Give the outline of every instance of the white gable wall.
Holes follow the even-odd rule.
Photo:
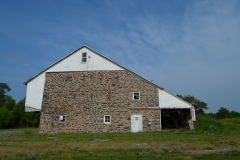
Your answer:
[[[106,70],[123,70],[123,69],[104,58],[91,51],[86,48],[82,48],[82,49],[73,54],[47,70],[47,72],[51,72],[78,71],[87,71]],[[82,53],[87,53],[87,62],[81,62],[82,60]],[[90,55],[90,59],[89,57]]]
[[[63,60],[47,70],[35,78],[27,84],[27,89],[25,106],[25,110],[26,112],[39,111],[41,110],[42,101],[44,85],[45,81],[45,73],[48,72],[58,72],[79,71],[86,71],[107,70],[125,70],[104,58],[91,51],[86,48],[82,48],[82,49],[76,52]],[[87,53],[87,62],[81,62],[82,60],[82,53]]]
[[[25,112],[40,111],[41,109],[42,100],[44,84],[45,80],[45,73],[43,73],[31,81],[27,84],[27,88],[25,104]]]
[[[169,93],[165,90],[158,89],[159,95],[159,105],[161,109],[174,109],[176,108],[181,109],[185,109],[189,108],[189,109],[193,106],[183,101]]]

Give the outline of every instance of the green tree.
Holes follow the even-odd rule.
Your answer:
[[[178,97],[190,103],[195,106],[196,106],[196,112],[198,113],[202,113],[200,114],[206,113],[203,111],[208,109],[207,105],[208,104],[204,102],[199,100],[200,99],[196,99],[194,96],[190,95],[181,96],[183,95],[177,95]]]
[[[9,84],[4,83],[0,83],[0,107],[3,107],[6,101],[6,95],[4,95],[12,89],[7,85]]]
[[[25,98],[21,100],[15,105],[14,113],[16,117],[15,118],[16,120],[16,124],[19,126],[25,126],[29,127],[30,126],[34,127],[38,127],[40,119],[40,113],[38,112],[25,112]]]
[[[231,111],[231,114],[233,118],[238,117],[240,117],[240,113],[235,111]]]
[[[38,127],[39,126],[40,114],[39,112],[28,112],[26,113],[25,114],[25,118],[27,125],[27,126]]]
[[[216,118],[218,119],[231,118],[232,118],[232,116],[230,112],[227,108],[221,107],[216,114]]]
[[[14,116],[12,112],[13,111],[8,111],[7,107],[5,106],[4,106],[0,108],[0,129],[12,127],[12,126],[14,123]]]
[[[20,126],[24,126],[22,125],[26,124],[25,115],[25,98],[21,100],[15,105],[15,107],[14,112],[16,125]]]
[[[12,96],[6,95],[5,98],[6,102],[5,100],[5,105],[9,111],[14,110],[16,104],[14,98],[13,100]]]

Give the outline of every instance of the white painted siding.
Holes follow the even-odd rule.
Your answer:
[[[189,104],[185,102],[170,94],[164,90],[158,89],[159,93],[159,105],[161,109],[167,108],[171,109],[178,108],[182,109],[180,108],[189,108],[193,107]]]
[[[25,104],[25,111],[27,112],[31,112],[36,110],[40,111],[41,109],[42,100],[44,84],[45,80],[45,73],[43,73],[36,78],[31,81],[27,84],[27,88]]]
[[[44,85],[45,81],[45,73],[48,72],[57,72],[78,71],[86,71],[107,70],[124,70],[124,69],[116,65],[104,58],[91,51],[86,48],[82,48],[82,49],[73,54],[60,62],[47,70],[43,73],[31,81],[27,84],[27,89],[25,107],[25,112],[29,112],[37,110],[41,110],[42,101]],[[83,52],[87,53],[87,62],[83,63],[82,60],[82,53],[85,53]],[[34,109],[29,109],[32,108]]]
[[[123,69],[104,58],[102,57],[101,57],[95,53],[94,53],[86,48],[82,48],[82,49],[78,51],[72,55],[68,57],[59,63],[47,70],[47,72],[55,72],[74,71],[87,71],[106,70],[123,70]],[[82,53],[87,53],[87,62],[81,62],[82,60]],[[90,59],[89,57],[90,55]]]

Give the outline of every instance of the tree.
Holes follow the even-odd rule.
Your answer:
[[[238,117],[240,117],[240,113],[235,111],[231,111],[231,114],[233,118]]]
[[[216,114],[216,118],[218,119],[231,118],[232,118],[232,116],[230,112],[227,108],[221,107]]]
[[[6,95],[4,95],[12,89],[7,85],[9,84],[4,83],[0,83],[0,107],[3,107],[6,101]]]
[[[183,96],[181,95],[177,95],[178,97],[190,103],[195,106],[196,106],[196,112],[199,113],[206,113],[203,111],[208,109],[207,105],[208,104],[204,102],[197,99],[193,96],[191,95],[187,95]]]
[[[25,118],[27,125],[27,126],[38,127],[39,125],[40,117],[40,113],[38,112],[29,112],[25,113]]]
[[[16,103],[15,105],[15,100],[11,97],[13,96],[6,95],[5,98],[6,102],[5,100],[5,105],[9,111],[14,110]]]
[[[11,127],[12,127],[12,126],[14,123],[14,116],[12,112],[13,111],[8,111],[7,107],[5,106],[4,106],[0,108],[0,129]]]
[[[15,105],[14,114],[16,117],[15,116],[16,124],[16,125],[21,126],[22,126],[26,123],[25,116],[25,98],[21,100]]]
[[[21,126],[27,126],[38,127],[40,119],[40,113],[38,112],[25,112],[25,98],[21,100],[15,105],[14,113],[16,117],[15,116],[16,121],[16,125]]]

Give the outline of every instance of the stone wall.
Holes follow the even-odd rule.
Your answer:
[[[142,114],[143,120],[143,131],[149,131],[149,127],[147,125],[147,118],[152,118],[153,122],[152,130],[156,131],[160,131],[160,112],[159,108],[152,108],[155,107],[159,107],[158,92],[157,88],[148,83],[142,79],[124,70],[117,70],[113,71],[94,71],[72,72],[62,72],[46,73],[46,75],[40,121],[39,133],[56,133],[61,132],[68,133],[72,132],[80,133],[117,132],[131,132],[131,114]],[[104,124],[104,115],[111,115],[111,124]],[[133,92],[140,92],[140,100],[133,100]],[[59,116],[61,115],[65,115],[66,119],[65,123],[60,123]]]

